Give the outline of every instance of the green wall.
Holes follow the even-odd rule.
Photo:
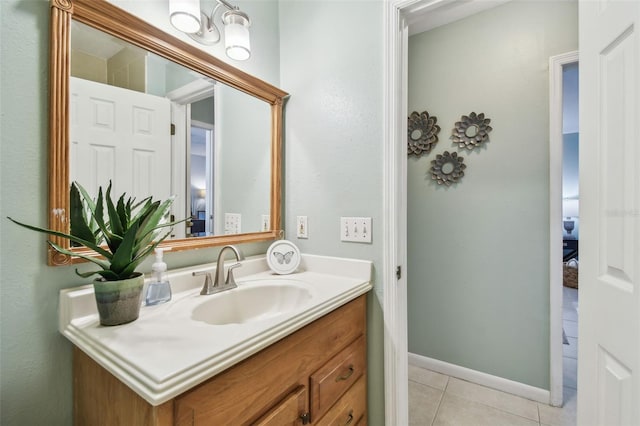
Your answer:
[[[292,95],[285,105],[285,208],[286,237],[296,243],[302,252],[374,260],[374,288],[368,299],[368,357],[369,425],[384,425],[383,344],[382,306],[383,284],[380,277],[382,254],[382,226],[383,78],[383,1],[327,1],[323,0],[295,1],[280,1],[281,86]],[[372,216],[373,244],[342,243],[339,239],[340,216]],[[309,239],[296,239],[295,220],[298,215],[308,216]]]
[[[294,229],[295,215],[304,214],[309,217],[310,239],[304,241],[287,234],[304,252],[375,260],[375,290],[368,297],[369,377],[369,424],[384,424],[384,403],[381,296],[382,288],[378,273],[382,252],[379,228],[382,219],[381,182],[382,152],[382,1],[284,2],[279,9],[277,1],[240,0],[235,2],[252,17],[252,59],[243,63],[233,62],[224,56],[221,46],[199,47],[293,94],[286,107],[285,174],[285,223],[287,229]],[[14,216],[30,223],[45,225],[47,220],[48,74],[49,2],[45,0],[0,0],[0,7],[0,255],[0,382],[1,388],[0,425],[71,425],[72,411],[71,344],[57,332],[58,290],[87,283],[67,267],[52,268],[45,265],[45,238],[12,225],[3,217]],[[192,39],[173,30],[167,21],[168,0],[110,0],[119,6],[190,43]],[[373,217],[374,244],[350,244],[338,242],[338,219],[345,215]],[[212,261],[218,253],[216,249],[165,254],[169,269]],[[268,243],[243,246],[246,255],[265,253]],[[204,8],[214,3],[202,1]],[[150,269],[150,260],[142,269]],[[280,18],[286,23],[278,28]]]
[[[224,233],[224,213],[241,213],[241,232],[257,232],[261,230],[261,216],[270,214],[271,135],[271,109],[269,104],[224,85],[219,85],[216,92],[218,109],[217,114],[216,143],[220,158],[218,162],[220,169],[216,174],[215,188],[219,191],[220,213],[217,222],[220,233]]]
[[[409,38],[409,112],[426,110],[437,117],[441,130],[438,144],[429,155],[408,158],[408,320],[410,352],[545,389],[549,389],[549,168],[548,58],[552,56],[577,49],[577,2],[512,2],[439,28]],[[471,152],[456,148],[449,139],[454,123],[473,111],[486,114],[491,121],[490,143]],[[440,187],[432,181],[428,171],[435,156],[446,150],[462,155],[467,168],[462,182],[449,188]]]
[[[46,250],[45,237],[14,226],[4,217],[13,216],[31,224],[47,225],[48,164],[48,90],[49,2],[45,0],[0,0],[0,301],[0,422],[3,426],[44,425],[72,425],[72,409],[71,344],[57,331],[58,290],[88,283],[75,274],[73,267],[48,267],[45,263]],[[249,62],[235,65],[279,86],[278,6],[275,1],[238,1],[259,24],[252,27],[255,54]],[[218,253],[216,248],[188,252],[166,253],[169,269],[213,261]],[[128,6],[148,20],[159,19],[157,26],[162,26],[169,6],[166,0],[117,2],[122,6]],[[245,255],[265,253],[269,243],[243,245]],[[152,258],[141,269],[149,272]],[[88,270],[83,264],[79,269]]]

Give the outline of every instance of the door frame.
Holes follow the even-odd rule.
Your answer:
[[[562,335],[563,313],[563,268],[561,259],[563,258],[562,241],[563,230],[562,221],[562,194],[563,152],[563,69],[565,65],[579,62],[579,56],[578,51],[572,51],[549,58],[549,127],[550,131],[549,138],[549,215],[550,220],[549,249],[549,272],[550,322],[549,344],[550,352],[550,405],[557,406],[562,406],[563,400],[563,350]]]
[[[405,118],[407,107],[407,56],[408,26],[404,14],[404,9],[419,2],[415,0],[391,0],[384,3],[384,55],[383,132],[384,136],[383,157],[383,252],[382,274],[383,286],[385,414],[385,425],[408,425],[408,354],[406,273],[402,274],[406,267],[406,171],[407,155],[400,142],[406,133],[407,123]],[[399,267],[400,271],[399,279],[397,273]]]

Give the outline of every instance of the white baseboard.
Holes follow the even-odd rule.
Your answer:
[[[549,404],[550,400],[550,392],[546,390],[518,382],[463,367],[412,353],[408,353],[408,360],[409,364],[474,383],[542,403]]]

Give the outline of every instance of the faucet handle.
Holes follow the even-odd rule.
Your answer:
[[[202,295],[209,295],[212,287],[212,280],[211,275],[209,272],[203,271],[195,271],[197,272],[192,272],[192,276],[200,276],[204,275],[205,277],[205,282],[202,289],[200,293]]]
[[[231,286],[236,287],[237,285],[234,278],[233,273],[233,269],[237,268],[242,266],[242,264],[238,262],[228,267],[228,273],[227,278],[225,284],[227,286]]]

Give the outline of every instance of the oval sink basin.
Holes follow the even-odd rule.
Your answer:
[[[312,298],[312,293],[305,287],[304,283],[290,280],[265,280],[240,284],[238,288],[209,296],[201,296],[209,299],[195,307],[192,313],[191,319],[214,325],[241,324],[264,320],[279,316],[299,308]]]

